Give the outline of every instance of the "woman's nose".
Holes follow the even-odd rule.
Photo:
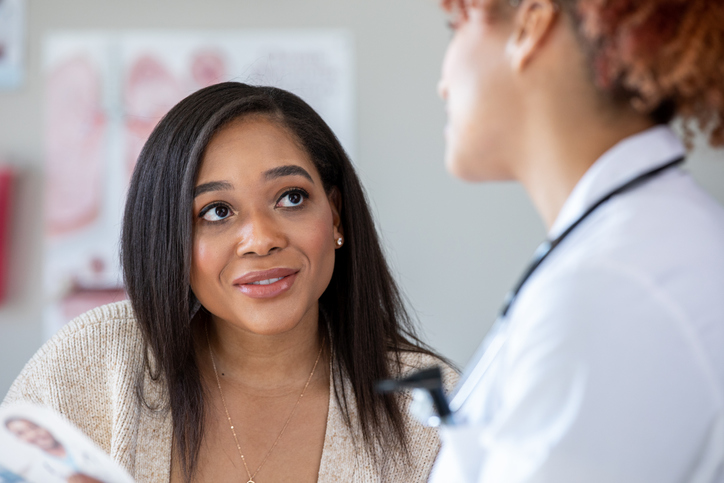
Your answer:
[[[264,256],[268,255],[274,251],[284,248],[287,244],[286,237],[282,230],[271,216],[257,213],[258,214],[251,214],[245,221],[239,233],[239,238],[236,248],[236,253],[238,257],[249,256]]]

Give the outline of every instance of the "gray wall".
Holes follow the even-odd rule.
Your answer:
[[[29,78],[21,91],[0,92],[0,154],[20,168],[22,174],[18,188],[12,247],[10,299],[0,309],[0,397],[4,394],[18,372],[43,341],[41,321],[42,217],[42,79],[40,75],[41,39],[47,31],[75,29],[146,29],[349,28],[355,36],[357,57],[357,107],[358,145],[356,162],[371,199],[394,270],[420,321],[425,339],[451,359],[464,364],[491,323],[508,287],[513,283],[544,234],[543,227],[519,186],[508,184],[471,186],[450,178],[442,166],[444,111],[435,91],[440,61],[450,34],[444,26],[445,19],[434,0],[123,0],[29,0]],[[699,147],[689,164],[700,181],[720,199],[724,200],[724,154]]]

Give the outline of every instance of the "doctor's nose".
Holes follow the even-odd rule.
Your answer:
[[[252,215],[246,220],[238,233],[238,239],[236,247],[236,255],[240,257],[249,256],[265,256],[282,249],[287,245],[287,239],[285,235],[278,225],[268,216],[261,214]]]

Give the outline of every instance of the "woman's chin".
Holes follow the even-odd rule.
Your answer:
[[[276,336],[291,332],[296,328],[298,324],[264,324],[264,325],[249,327],[246,329],[250,332],[256,335],[263,336]]]
[[[255,317],[255,320],[237,320],[231,323],[243,331],[250,334],[261,336],[277,336],[292,332],[303,328],[304,323],[301,317],[291,317],[287,314],[278,316],[270,315],[263,317]]]

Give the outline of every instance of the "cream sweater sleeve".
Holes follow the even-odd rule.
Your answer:
[[[21,401],[35,403],[56,410],[113,457],[133,434],[137,410],[135,387],[138,371],[141,367],[142,342],[128,303],[123,302],[97,308],[77,318],[62,329],[33,356],[12,385],[2,405]]]

